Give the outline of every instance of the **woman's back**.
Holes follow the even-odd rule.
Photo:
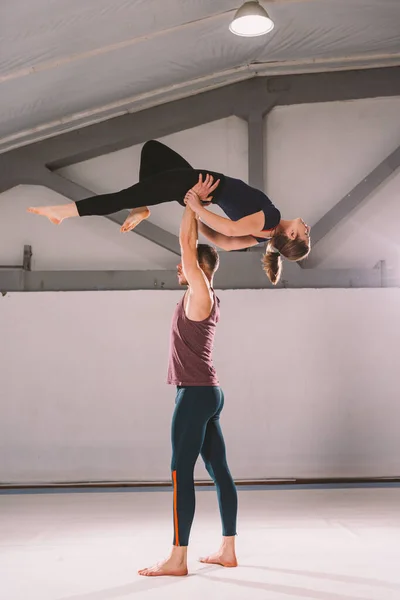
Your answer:
[[[231,220],[235,221],[260,211],[264,211],[265,221],[263,230],[267,230],[272,229],[279,224],[281,217],[279,210],[273,204],[266,194],[259,190],[250,186],[241,180],[225,176],[225,181],[220,193],[215,194],[214,203],[220,207]],[[260,241],[266,241],[262,238],[256,238]]]

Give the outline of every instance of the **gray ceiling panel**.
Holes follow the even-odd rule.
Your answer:
[[[0,20],[3,34],[0,40],[0,147],[4,150],[120,114],[129,109],[136,110],[259,74],[308,72],[313,70],[346,69],[400,64],[400,0],[279,0],[264,3],[277,25],[269,36],[247,39],[232,35],[227,28],[239,0],[84,0],[17,0],[0,5]]]

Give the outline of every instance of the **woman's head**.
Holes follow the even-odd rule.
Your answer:
[[[298,261],[307,257],[311,249],[310,236],[310,229],[301,218],[290,221],[282,221],[269,243],[268,243],[266,252],[262,260],[264,270],[272,283],[276,285],[280,278],[282,270],[282,256],[291,261]]]

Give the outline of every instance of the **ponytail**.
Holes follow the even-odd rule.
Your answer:
[[[281,276],[282,268],[282,259],[278,250],[273,246],[272,246],[270,242],[267,246],[267,250],[262,258],[263,268],[269,279],[274,286],[279,282]]]
[[[302,260],[308,256],[311,247],[309,239],[306,241],[298,237],[294,240],[282,233],[278,233],[269,241],[265,255],[263,255],[262,261],[264,270],[272,284],[275,285],[279,282],[282,271],[282,256],[292,261],[297,261]]]

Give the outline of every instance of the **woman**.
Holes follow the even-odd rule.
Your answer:
[[[77,202],[59,206],[28,208],[29,212],[45,216],[52,222],[58,224],[64,220],[75,216],[106,215],[128,208],[133,209],[120,229],[124,232],[130,231],[150,215],[149,206],[172,201],[177,201],[184,206],[186,201],[197,214],[200,220],[200,231],[212,242],[226,250],[238,250],[268,241],[266,252],[263,258],[264,269],[271,282],[275,285],[279,280],[282,266],[281,255],[292,261],[297,261],[305,258],[310,250],[309,228],[302,219],[286,220],[281,219],[280,213],[265,194],[241,181],[215,172],[195,169],[185,160],[175,152],[159,142],[152,140],[143,145],[138,183],[119,192],[94,196]],[[204,202],[218,204],[229,218],[221,217],[206,209]]]

